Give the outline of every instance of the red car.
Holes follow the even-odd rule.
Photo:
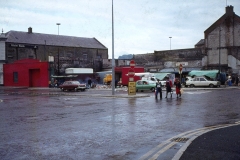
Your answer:
[[[80,82],[76,81],[66,81],[61,85],[59,87],[63,92],[64,90],[71,91],[69,90],[80,91],[78,90],[84,91],[86,88],[86,84],[81,84]]]

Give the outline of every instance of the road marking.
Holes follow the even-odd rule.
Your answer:
[[[215,128],[213,127],[210,129],[204,132],[203,132],[200,134],[194,136],[185,144],[181,147],[175,155],[172,160],[179,160],[182,155],[187,148],[192,142],[192,141],[201,135],[210,131],[212,131],[218,129],[229,127],[239,125],[238,123],[234,124],[230,124],[222,125],[217,125],[220,127],[215,127]]]
[[[174,145],[178,143],[179,142],[173,142],[169,144],[165,147],[152,156],[149,160],[156,160],[160,154],[161,154],[170,148]]]
[[[77,99],[79,98],[64,98],[64,100],[72,100]]]
[[[160,144],[148,152],[140,158],[140,160],[144,160],[152,154],[161,148],[166,145],[166,144],[171,142],[171,139],[183,136],[184,135],[188,134],[194,132],[192,133],[199,132],[197,131],[204,129],[202,128],[199,129],[191,130],[180,134],[169,139]]]
[[[184,94],[202,94],[212,92],[210,91],[202,91],[190,92],[186,92],[185,90]]]
[[[65,106],[63,107],[70,108],[74,106],[72,106]]]
[[[147,160],[145,159],[152,160],[157,159],[160,155],[166,151],[179,142],[172,142],[171,140],[178,137],[190,138],[178,151],[173,158],[175,160],[179,159],[188,146],[189,146],[194,139],[201,135],[210,131],[218,129],[232,126],[239,125],[240,121],[239,122],[235,122],[235,124],[226,124],[213,126],[205,127],[193,130],[188,131],[180,134],[169,139],[158,145],[145,154],[141,157],[140,156],[140,160]]]

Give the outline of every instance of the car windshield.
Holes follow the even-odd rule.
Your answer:
[[[77,81],[68,81],[64,82],[64,85],[68,85],[75,84],[79,85],[80,83]]]
[[[213,80],[209,77],[207,76],[203,76],[209,81]]]
[[[81,84],[77,81],[72,81],[72,84]]]

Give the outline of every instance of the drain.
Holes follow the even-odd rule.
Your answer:
[[[170,140],[176,142],[180,142],[184,143],[189,140],[189,138],[185,138],[179,137],[178,138],[174,138]]]

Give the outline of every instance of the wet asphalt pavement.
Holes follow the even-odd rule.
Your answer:
[[[84,92],[62,92],[58,90],[0,89],[0,96],[0,159],[107,159],[156,159],[172,159],[187,141],[173,141],[174,138],[188,136],[189,139],[198,134],[203,130],[206,131],[209,127],[224,124],[233,124],[240,121],[239,94],[240,90],[237,88],[226,89],[219,89],[205,90],[198,89],[190,90],[186,89],[181,99],[177,99],[175,93],[172,99],[155,99],[154,94],[150,92],[145,93],[137,93],[138,98],[127,98],[121,95],[127,95],[126,90],[116,90],[116,96],[105,96],[111,95],[111,91],[107,90],[97,90],[91,89]],[[171,147],[166,147],[163,143],[167,144]],[[165,97],[165,91],[162,96]]]

